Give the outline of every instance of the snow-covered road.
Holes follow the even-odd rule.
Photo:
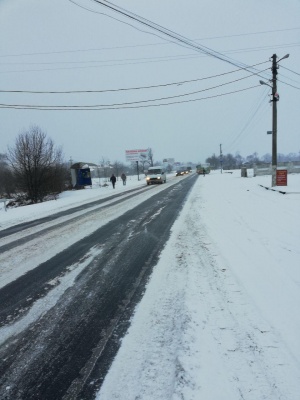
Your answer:
[[[263,188],[270,186],[270,176],[241,178],[240,171],[222,174],[218,171],[197,180],[178,219],[174,223],[171,236],[156,265],[143,297],[137,307],[129,329],[97,396],[97,400],[242,400],[299,400],[300,386],[300,317],[299,313],[300,299],[300,175],[289,175],[285,195]],[[112,188],[67,193],[56,201],[1,213],[0,229],[39,217],[113,194]],[[25,271],[14,267],[32,253],[36,264],[69,243],[67,231],[61,244],[56,237],[44,254],[40,253],[41,243],[36,238],[35,247],[27,248],[21,259],[16,255],[10,268],[4,257],[1,266],[3,283],[15,279]],[[53,291],[53,302],[47,302],[50,309],[86,265],[82,264],[70,270],[69,279],[63,280]],[[133,207],[135,199],[130,198],[122,210],[117,204],[111,216],[100,210],[94,210],[107,222]],[[83,216],[81,230],[73,229],[74,237],[81,238],[93,231],[93,222],[85,225]],[[116,192],[139,186],[143,188],[144,182],[129,182],[127,189],[117,185]],[[151,193],[164,187],[156,187],[146,195],[142,193],[136,198],[137,203],[145,200]],[[87,262],[101,254],[94,249],[90,253]],[[15,335],[13,328],[5,335]],[[51,244],[51,234],[47,238]]]

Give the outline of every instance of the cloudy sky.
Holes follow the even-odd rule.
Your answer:
[[[92,0],[0,0],[0,138],[0,153],[6,152],[8,145],[13,145],[18,134],[36,124],[51,137],[57,145],[62,145],[66,160],[98,162],[104,158],[112,161],[125,161],[125,150],[152,147],[155,161],[168,157],[181,161],[203,161],[214,153],[219,154],[221,143],[223,154],[239,152],[243,157],[256,152],[261,156],[271,152],[271,136],[265,132],[272,129],[272,109],[269,96],[271,88],[259,85],[259,80],[271,78],[271,56],[276,53],[279,59],[289,53],[290,57],[279,62],[278,79],[278,153],[300,152],[299,128],[300,124],[299,102],[300,78],[300,0],[227,1],[195,0],[184,2],[177,0],[137,0],[108,2]]]

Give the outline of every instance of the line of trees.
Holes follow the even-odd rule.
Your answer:
[[[115,161],[112,163],[106,158],[102,156],[98,167],[94,168],[91,172],[92,178],[109,178],[112,173],[118,178],[123,172],[127,175],[137,175],[137,166],[136,162],[133,162],[129,165],[119,161]],[[141,159],[138,164],[139,173],[142,174],[147,171],[149,167],[154,165],[154,158],[152,149],[148,149],[148,157]],[[157,165],[161,164],[158,161]]]
[[[272,162],[272,158],[271,154],[266,154],[261,157],[256,152],[244,158],[238,152],[235,156],[231,154],[222,155],[222,165],[223,169],[239,169],[242,165],[247,164],[251,169],[254,164],[259,165],[265,164],[269,164]],[[300,161],[300,152],[298,153],[289,153],[288,155],[280,154],[280,152],[277,156],[277,162],[291,162]],[[216,169],[220,168],[221,163],[220,162],[220,156],[214,154],[207,158],[205,162],[210,163],[212,169]]]
[[[9,147],[7,154],[0,154],[0,196],[10,198],[14,197],[25,202],[34,203],[42,202],[50,194],[59,194],[64,188],[66,183],[69,179],[69,171],[67,165],[63,159],[62,149],[55,146],[53,140],[46,135],[38,126],[32,126],[29,130],[21,132],[16,139],[14,146]]]

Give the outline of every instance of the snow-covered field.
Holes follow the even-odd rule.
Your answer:
[[[229,173],[217,171],[204,177],[199,176],[178,219],[173,226],[172,233],[149,282],[142,300],[138,306],[127,334],[98,395],[98,400],[183,400],[263,400],[298,400],[300,391],[300,175],[288,175],[288,186],[274,189],[285,190],[287,194],[264,189],[261,185],[270,187],[271,176],[241,178],[240,171]],[[135,176],[125,187],[118,181],[115,191],[111,187],[89,189],[64,193],[58,200],[37,205],[8,210],[0,209],[0,229],[28,220],[41,217],[137,186],[145,186],[144,180],[138,181]]]

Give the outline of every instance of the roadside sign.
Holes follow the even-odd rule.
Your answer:
[[[137,149],[133,150],[127,150],[125,151],[126,161],[132,162],[135,161],[139,161],[143,159],[148,157],[149,149]]]
[[[287,186],[287,170],[277,170],[276,173],[276,186]]]
[[[272,134],[274,132],[272,131],[267,131],[267,134]]]

